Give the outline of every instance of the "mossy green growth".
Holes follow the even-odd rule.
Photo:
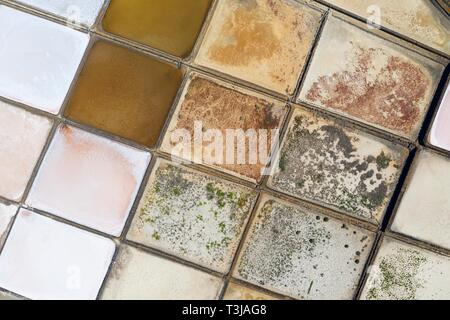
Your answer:
[[[154,233],[153,231],[152,238],[156,240],[160,240],[160,236],[158,232],[155,231]]]
[[[245,205],[248,199],[248,195],[242,194],[238,196],[235,192],[230,192],[232,191],[225,192],[219,188],[213,183],[208,183],[206,187],[207,195],[208,200],[212,200],[215,199],[219,208],[224,208],[227,204],[241,208]]]
[[[279,163],[279,168],[283,173],[286,169],[287,159],[287,156],[283,151],[280,156]]]
[[[405,157],[405,148],[377,138],[361,130],[349,127],[339,121],[306,110],[296,109],[280,150],[275,168],[268,182],[269,186],[276,190],[302,199],[309,200],[331,207],[345,213],[374,222],[380,222],[388,204],[400,172],[396,165],[402,164]]]
[[[377,164],[379,168],[385,169],[388,168],[392,160],[391,158],[384,153],[384,151],[382,151],[380,155],[377,156],[376,161]]]
[[[337,207],[345,211],[349,212],[353,212],[359,215],[364,216],[364,211],[360,208],[366,208],[370,210],[375,209],[377,205],[370,199],[367,196],[350,192],[348,189],[343,187],[341,190],[341,195],[335,197],[335,203]]]
[[[372,272],[376,272],[374,277],[375,281],[374,286],[368,291],[367,298],[370,300],[389,299],[400,300],[415,300],[417,290],[423,286],[420,279],[417,277],[420,269],[427,260],[420,252],[415,250],[402,248],[396,253],[382,258],[382,259],[378,267]]]
[[[232,259],[233,252],[237,247],[239,239],[256,198],[256,194],[251,189],[186,168],[162,160],[162,164],[156,165],[140,203],[137,215],[130,230],[130,239],[151,246],[157,244],[157,248],[207,266],[221,268]]]

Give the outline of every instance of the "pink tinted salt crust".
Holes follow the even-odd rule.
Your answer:
[[[52,123],[49,119],[31,113],[25,110],[7,103],[0,101],[0,196],[15,201],[20,201],[26,188],[36,164],[42,152],[51,129]]]
[[[430,138],[430,143],[436,147],[450,151],[450,86],[447,86],[446,91],[442,100],[431,131]]]
[[[34,183],[27,202],[32,207],[49,212],[64,218],[97,230],[116,236],[120,235],[130,211],[150,160],[151,154],[65,125],[58,128]]]

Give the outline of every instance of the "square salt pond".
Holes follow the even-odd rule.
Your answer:
[[[93,46],[88,54],[85,64],[74,86],[65,111],[65,116],[70,119],[96,128],[149,147],[154,147],[157,143],[183,78],[183,72],[174,65],[166,63],[137,51],[102,40],[98,40]]]
[[[81,130],[67,125],[60,125],[57,130],[36,177],[29,195],[26,201],[28,205],[100,231],[116,236],[120,235],[130,211],[150,160],[151,154]]]
[[[353,299],[366,261],[371,250],[375,234],[369,231],[324,215],[315,209],[297,206],[266,195],[262,199],[254,220],[251,225],[234,272],[234,276],[240,279],[262,287],[268,290],[300,299]]]
[[[291,0],[277,0],[273,1],[263,0],[242,1],[228,0],[221,0],[218,4],[208,28],[205,37],[195,60],[196,64],[215,70],[285,95],[292,95],[303,70],[320,24],[322,12],[311,7]]]
[[[56,115],[62,106],[64,100],[81,61],[89,41],[89,35],[74,30],[67,27],[11,8],[4,5],[0,5],[0,60],[0,95],[7,98]]]
[[[128,246],[123,246],[120,249],[105,285],[101,299],[106,300],[211,300],[218,299],[223,283],[222,279],[220,278],[178,263],[150,254],[138,249]]]
[[[11,105],[0,100],[0,196],[15,201],[20,201],[27,186],[33,171],[45,145],[52,126],[52,122],[48,118],[34,114],[21,108]]]
[[[372,19],[376,13],[380,12],[380,23],[382,26],[404,35],[414,40],[445,53],[450,54],[450,35],[448,31],[450,28],[450,21],[438,7],[430,1],[425,0],[392,1],[390,0],[326,0],[324,1],[366,19]]]
[[[283,192],[290,195],[326,206],[346,214],[378,224],[380,224],[395,189],[408,152],[407,148],[369,134],[342,122],[306,109],[302,107],[295,109],[275,163],[268,184],[270,188]]]
[[[360,299],[365,300],[447,300],[450,295],[450,258],[388,237],[386,237],[383,241],[375,260],[370,269],[369,277],[366,282]]]
[[[108,269],[115,250],[115,244],[110,240],[58,222],[26,210],[20,210],[0,256],[0,287],[21,295],[27,298],[40,300],[45,299],[56,299],[60,300],[73,299],[95,299]]]
[[[140,202],[127,237],[128,239],[157,249],[222,273],[226,273],[229,269],[256,198],[256,193],[248,188],[195,171],[164,160],[158,159]]]
[[[344,20],[331,16],[326,23],[319,42],[313,56],[298,100],[307,102],[311,104],[413,140],[417,137],[443,71],[444,66],[411,50],[384,39]]]
[[[165,135],[162,145],[161,150],[175,156],[207,165],[241,178],[257,183],[261,181],[274,144],[278,141],[278,134],[287,113],[284,102],[204,76],[192,72],[184,88],[176,109]],[[195,140],[199,133],[202,135],[202,148],[197,148]],[[187,132],[190,139],[180,139],[179,133]],[[245,135],[243,145],[240,138],[240,134]],[[254,134],[247,139],[247,134]]]
[[[428,150],[424,150],[417,155],[414,166],[410,172],[410,176],[406,185],[404,193],[400,201],[391,229],[392,230],[435,245],[450,249],[450,159]]]

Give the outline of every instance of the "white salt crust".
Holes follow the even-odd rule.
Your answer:
[[[0,14],[0,96],[55,114],[59,112],[89,41],[89,35],[77,31],[56,23],[1,5]]]
[[[31,299],[56,299],[60,300],[73,299],[95,299],[111,262],[115,249],[115,245],[113,241],[67,225],[25,210],[20,210],[0,256],[0,287]]]
[[[412,172],[412,179],[408,184],[405,193],[402,198],[392,226],[392,230],[445,248],[450,249],[450,160],[429,151],[422,151],[418,156],[416,165]]]
[[[223,283],[222,279],[178,263],[146,253],[140,250],[127,246],[121,248],[105,287],[102,297],[103,300],[118,299],[180,300],[207,300],[218,299]]]
[[[7,232],[12,220],[16,213],[18,209],[18,207],[14,205],[8,205],[1,203],[0,204],[0,251],[1,249],[4,241],[6,237]]]
[[[104,3],[104,0],[19,0],[17,1],[35,8],[58,16],[64,18],[73,23],[80,23],[88,26],[89,27],[93,25]]]
[[[383,26],[440,51],[450,54],[450,33],[447,31],[450,27],[450,22],[441,11],[436,8],[429,0],[412,0],[402,1],[380,0],[324,0],[327,2],[371,21],[377,22],[378,17],[380,18],[379,23]]]
[[[450,151],[450,86],[448,85],[439,107],[439,109],[436,115],[430,134],[430,143],[436,147]]]

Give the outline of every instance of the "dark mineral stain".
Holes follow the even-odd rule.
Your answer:
[[[321,130],[325,132],[327,135],[327,140],[334,142],[337,141],[337,145],[338,147],[343,153],[345,157],[350,157],[351,155],[355,150],[351,141],[350,137],[345,134],[341,128],[333,126],[327,125],[321,127]],[[360,164],[356,167],[363,165],[363,166],[366,164]]]
[[[376,159],[377,164],[380,168],[384,169],[388,168],[391,161],[390,157],[388,157],[383,151]]]
[[[394,186],[395,181],[399,173],[397,169],[393,169],[392,165],[398,161],[399,155],[395,154],[396,150],[391,151],[388,143],[380,145],[378,151],[366,151],[363,146],[369,142],[371,138],[367,135],[361,134],[340,124],[305,111],[298,111],[294,117],[280,152],[279,171],[274,173],[269,184],[279,190],[299,197],[327,203],[351,214],[369,219],[373,218],[376,213],[382,211]]]
[[[244,276],[249,275],[255,276],[272,281],[276,281],[290,273],[294,267],[292,258],[295,252],[299,252],[306,257],[314,257],[317,253],[314,249],[318,243],[328,243],[331,238],[331,233],[324,228],[319,221],[309,218],[307,214],[299,210],[294,210],[289,207],[282,206],[272,200],[265,202],[263,209],[261,210],[262,218],[258,223],[258,231],[253,240],[253,245],[249,246],[244,253],[244,259],[239,268],[240,274]],[[307,225],[302,227],[303,233],[298,238],[297,229],[301,220]],[[270,259],[265,259],[264,263],[253,263],[264,256],[266,253],[270,253]]]

